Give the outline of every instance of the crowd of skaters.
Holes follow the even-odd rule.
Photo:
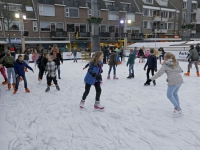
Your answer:
[[[130,79],[135,77],[134,73],[134,69],[135,59],[139,56],[139,63],[145,63],[144,68],[146,70],[147,79],[144,84],[145,86],[150,85],[151,81],[155,86],[156,84],[155,80],[163,74],[166,73],[168,77],[167,79],[168,85],[167,96],[168,98],[174,106],[174,113],[181,114],[181,109],[178,94],[178,92],[183,82],[182,76],[180,75],[183,71],[179,65],[178,61],[176,60],[175,55],[169,52],[166,53],[162,47],[158,50],[151,48],[149,51],[148,56],[146,56],[146,51],[144,46],[140,48],[130,49],[130,53],[126,64],[129,69],[129,74],[127,78]],[[114,48],[110,49],[108,45],[103,46],[101,51],[95,53],[90,61],[84,68],[90,67],[89,68],[84,79],[85,83],[85,91],[83,94],[80,104],[80,108],[84,108],[85,101],[90,91],[91,86],[94,85],[96,90],[96,94],[94,108],[102,110],[105,108],[100,105],[101,85],[102,81],[103,65],[108,63],[109,69],[107,77],[108,81],[110,78],[111,72],[113,69],[113,79],[118,80],[116,73],[116,68],[119,64],[119,62],[125,62],[125,58],[126,54],[123,47],[119,48]],[[34,73],[33,69],[29,65],[29,59],[30,49],[26,49],[24,52],[24,56],[18,54],[18,58],[15,60],[11,51],[7,50],[5,54],[1,54],[0,63],[1,72],[5,80],[2,84],[8,84],[8,90],[12,89],[11,88],[11,75],[13,80],[12,84],[14,91],[13,93],[16,94],[18,90],[19,82],[24,79],[24,87],[26,92],[31,92],[28,88],[27,81],[25,74],[27,68]],[[34,62],[34,68],[39,67],[38,81],[41,82],[44,74],[47,74],[46,81],[47,79],[47,85],[46,92],[49,92],[52,81],[55,85],[57,90],[60,90],[57,80],[57,75],[56,71],[58,71],[58,79],[61,79],[60,72],[60,66],[63,60],[61,53],[57,45],[55,43],[51,49],[52,50],[43,50],[41,55],[36,50],[32,50],[32,59]],[[192,64],[196,64],[195,65],[197,72],[197,76],[200,77],[198,65],[200,61],[200,43],[195,48],[192,44],[190,47],[189,54],[187,58],[189,62],[188,67],[188,72],[184,75],[189,77]],[[77,62],[77,50],[78,49],[74,48],[71,50],[74,57],[74,62]],[[154,75],[155,72],[157,72],[157,59],[159,59],[162,66],[158,72]],[[152,77],[149,76],[151,71]],[[145,61],[145,57],[147,57],[146,63]],[[6,69],[8,77],[6,75]]]

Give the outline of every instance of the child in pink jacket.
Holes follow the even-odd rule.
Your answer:
[[[37,61],[39,57],[39,53],[38,55],[37,50],[34,50],[32,55],[32,59],[34,62],[35,69],[36,69],[36,65],[37,65],[36,61]]]
[[[7,77],[6,73],[5,68],[4,66],[0,64],[0,71],[5,80],[6,81],[2,82],[3,85],[7,84]]]

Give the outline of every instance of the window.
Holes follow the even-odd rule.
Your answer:
[[[55,7],[50,5],[41,5],[40,3],[39,8],[39,15],[42,16],[55,16]]]
[[[152,17],[153,15],[153,10],[147,9],[143,9],[143,15],[146,16]]]
[[[182,19],[184,19],[185,21],[186,17],[186,13],[182,13]]]
[[[33,7],[29,6],[26,6],[26,11],[32,12],[33,11]]]
[[[92,30],[91,25],[88,25],[88,32],[92,32]]]
[[[172,20],[175,16],[175,12],[169,12],[169,18],[172,18]]]
[[[119,33],[119,26],[115,25],[115,33]]]
[[[192,4],[192,10],[195,9],[197,9],[197,4]]]
[[[143,21],[143,28],[153,29],[152,28],[152,22],[150,21]]]
[[[176,22],[175,30],[178,30],[178,24]]]
[[[119,16],[118,12],[115,12],[109,11],[108,18],[108,20],[119,20]]]
[[[115,31],[115,26],[109,26],[109,31],[110,33],[114,33]]]
[[[80,32],[86,32],[86,25],[84,24],[80,24]]]
[[[73,24],[67,24],[67,32],[75,32],[75,25]]]
[[[162,10],[161,15],[163,18],[168,18],[168,12],[164,11],[163,12]]]
[[[9,27],[10,31],[20,31],[20,22],[18,21],[13,21],[11,22]],[[8,26],[6,24],[5,26],[5,30],[8,30]]]
[[[174,23],[168,23],[168,30],[173,30],[174,28]]]
[[[79,9],[75,8],[66,8],[66,17],[77,18],[79,17]]]
[[[9,8],[10,11],[17,11],[21,10],[21,5],[17,4],[9,4],[6,6],[7,5],[3,5],[4,10],[5,9],[8,9]],[[8,5],[8,8],[7,7]]]
[[[47,32],[51,31],[50,30],[50,22],[40,22],[40,31]]]
[[[153,4],[153,0],[146,0],[146,4],[147,3]]]
[[[183,8],[186,9],[187,9],[187,2],[183,2]]]
[[[33,30],[34,32],[38,32],[38,26],[36,21],[33,21]]]
[[[105,25],[101,25],[101,32],[107,32],[107,26]]]
[[[160,5],[165,6],[167,6],[168,5],[168,1],[164,0],[161,0],[160,3]]]
[[[88,17],[89,19],[92,15],[91,14],[91,10],[88,10]]]
[[[0,20],[0,31],[2,31],[2,24]]]
[[[63,31],[64,24],[62,23],[56,23],[56,31]]]

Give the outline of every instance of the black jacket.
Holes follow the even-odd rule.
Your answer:
[[[138,55],[140,56],[144,56],[144,51],[141,49],[140,48]]]
[[[153,69],[157,68],[157,60],[156,56],[152,55],[149,55],[147,59],[147,61],[144,68],[146,68],[147,65],[149,67],[147,68],[152,68]]]

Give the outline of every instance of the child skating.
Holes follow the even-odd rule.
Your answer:
[[[56,86],[56,88],[59,92],[60,88],[58,85],[56,77],[56,71],[57,67],[55,62],[53,61],[53,57],[51,54],[48,59],[48,61],[46,65],[45,71],[47,72],[47,86],[46,91],[47,93],[50,89],[51,83],[53,79],[53,81]]]
[[[154,76],[147,80],[146,84],[150,84],[151,81],[153,81],[164,74],[165,72],[167,75],[167,80],[168,84],[167,95],[168,98],[174,106],[174,113],[175,117],[177,117],[181,115],[181,109],[179,99],[178,92],[180,88],[182,83],[183,83],[183,79],[180,73],[183,73],[183,71],[181,67],[180,67],[178,62],[173,54],[169,52],[167,52],[164,57],[164,61],[162,66],[160,70]]]
[[[104,108],[104,107],[100,105],[101,86],[100,83],[102,79],[101,73],[103,72],[102,68],[103,54],[102,52],[96,52],[91,62],[90,62],[88,71],[84,79],[85,83],[85,92],[83,94],[82,99],[79,105],[81,107],[79,108],[84,108],[85,101],[90,91],[91,86],[94,85],[96,90],[96,96],[95,100],[94,109],[101,110],[105,109]]]
[[[113,75],[114,73],[113,77],[114,81],[116,79],[117,81],[118,78],[116,76],[116,69],[118,62],[118,55],[116,51],[115,51],[111,53],[110,60],[108,64],[109,66],[109,70],[108,74],[107,79],[110,79],[110,74],[113,67]]]
[[[129,57],[127,63],[127,68],[129,65],[129,76],[127,78],[129,79],[134,78],[134,65],[136,57],[136,55],[133,51],[133,49],[130,49],[130,52]]]
[[[20,76],[21,77],[23,78],[25,91],[28,93],[30,93],[30,91],[27,86],[27,81],[26,79],[24,67],[28,68],[30,70],[34,73],[33,69],[23,61],[23,57],[22,55],[18,55],[18,59],[16,61],[14,65],[14,68],[16,76],[16,86],[14,91],[13,94],[16,94],[17,93],[20,80]]]
[[[148,67],[147,70],[146,74],[147,76],[147,80],[151,79],[149,78],[150,70],[153,77],[154,73],[154,71],[157,72],[157,60],[156,56],[160,54],[159,53],[156,49],[151,48],[153,49],[150,49],[150,53],[147,59],[147,61],[144,67],[144,69],[145,71],[147,66]],[[156,85],[156,81],[154,79],[153,84]],[[145,85],[150,85],[150,83],[148,84],[145,83],[144,85],[147,86]]]

